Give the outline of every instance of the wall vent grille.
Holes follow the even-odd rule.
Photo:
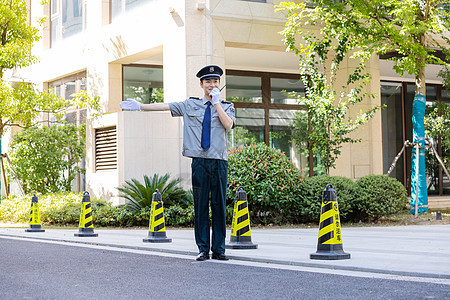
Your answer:
[[[95,129],[95,167],[96,171],[117,169],[117,141],[116,126]]]

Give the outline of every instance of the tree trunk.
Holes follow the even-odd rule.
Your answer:
[[[421,95],[426,96],[426,92],[425,73],[425,67],[421,67],[418,72],[415,79],[415,95]]]
[[[425,57],[418,57],[417,64],[419,68],[415,80],[415,95],[413,103],[413,113],[412,117],[413,131],[413,142],[420,148],[414,147],[412,151],[411,182],[411,213],[417,217],[418,214],[423,212],[428,211],[428,203],[427,188],[425,168],[425,139],[424,120],[426,101],[425,65]],[[419,36],[421,44],[425,47],[425,37],[423,34]]]

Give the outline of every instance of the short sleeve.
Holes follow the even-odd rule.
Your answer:
[[[172,115],[174,117],[182,116],[185,114],[186,110],[186,105],[185,101],[181,102],[173,102],[169,103],[169,107]]]
[[[232,128],[234,128],[236,124],[235,110],[234,105],[233,103],[229,103],[225,108],[225,111],[229,117],[233,120],[233,124]]]

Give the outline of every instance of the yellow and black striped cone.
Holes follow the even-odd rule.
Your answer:
[[[335,260],[348,259],[350,258],[350,254],[344,252],[343,249],[342,234],[341,230],[339,212],[336,192],[329,183],[323,193],[319,230],[317,252],[309,255],[311,259],[326,260]]]
[[[92,209],[91,204],[90,197],[88,192],[84,192],[82,202],[81,212],[80,216],[79,227],[79,232],[74,234],[74,236],[81,237],[96,237],[99,235],[95,233],[94,232],[93,220],[92,213]]]
[[[38,199],[36,195],[35,194],[32,198],[30,214],[30,223],[29,228],[24,231],[29,232],[45,232],[45,230],[41,229],[40,213],[39,210]]]
[[[165,222],[164,218],[162,197],[158,189],[153,193],[152,202],[151,212],[149,224],[149,228],[148,237],[143,239],[143,242],[162,243],[168,243],[172,241],[171,239],[167,238],[166,233]]]
[[[247,197],[245,190],[241,187],[239,187],[236,193],[236,200],[235,200],[230,238],[230,242],[226,244],[226,248],[233,249],[257,249],[258,245],[252,243],[251,236],[250,220],[249,215]]]

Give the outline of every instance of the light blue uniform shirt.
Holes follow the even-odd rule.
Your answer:
[[[183,148],[182,155],[188,157],[195,157],[213,159],[228,160],[228,154],[227,131],[220,121],[216,108],[211,103],[211,133],[210,148],[206,151],[203,150],[201,146],[202,125],[205,109],[206,109],[208,100],[204,97],[202,99],[194,98],[190,98],[182,102],[177,102],[169,103],[170,110],[173,117],[183,116],[184,123],[183,138]],[[226,101],[221,101],[222,108],[233,121],[233,128],[236,122],[233,103]]]

